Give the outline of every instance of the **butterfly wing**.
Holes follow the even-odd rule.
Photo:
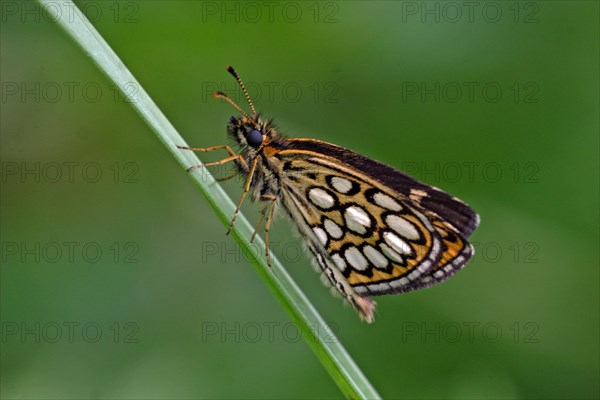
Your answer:
[[[307,240],[308,245],[325,277],[347,301],[353,305],[364,319],[372,322],[375,303],[367,296],[404,292],[429,286],[445,279],[464,266],[472,254],[472,248],[465,239],[479,222],[476,214],[463,203],[422,183],[418,183],[420,197],[399,182],[411,184],[413,180],[390,167],[339,147],[315,140],[291,139],[276,153],[280,163],[281,194],[284,206]],[[452,213],[443,212],[449,207],[454,207]],[[422,200],[426,197],[431,200],[427,203]],[[432,203],[439,206],[428,208]],[[429,196],[421,193],[436,193]]]
[[[439,188],[422,183],[390,166],[339,146],[318,140],[298,138],[299,139],[290,139],[287,143],[290,149],[294,149],[303,152],[313,152],[317,154],[324,154],[346,164],[393,189],[396,193],[400,193],[416,202],[420,203],[423,207],[436,213],[453,226],[467,239],[478,226],[480,221],[479,215],[461,200],[446,193]]]

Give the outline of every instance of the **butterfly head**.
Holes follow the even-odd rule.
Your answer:
[[[254,149],[258,149],[269,141],[271,135],[271,131],[266,123],[261,119],[259,115],[255,115],[253,119],[246,116],[239,118],[232,116],[229,121],[227,128],[229,135],[242,147],[249,147]]]

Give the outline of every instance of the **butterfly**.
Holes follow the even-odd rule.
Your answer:
[[[270,267],[269,232],[274,213],[278,209],[284,209],[300,232],[326,282],[356,310],[361,318],[369,323],[373,322],[376,303],[370,296],[401,293],[428,287],[447,279],[465,266],[475,251],[467,239],[480,223],[479,217],[467,204],[437,188],[420,182],[387,165],[339,146],[318,140],[302,138],[287,138],[279,134],[272,121],[257,113],[239,74],[229,65],[226,70],[236,79],[252,111],[250,116],[222,91],[213,95],[230,103],[242,116],[230,116],[226,131],[240,149],[237,153],[228,145],[199,148],[177,146],[182,149],[202,152],[224,150],[230,155],[219,161],[191,167],[187,170],[234,162],[237,171],[230,178],[238,174],[245,176],[244,190],[231,221],[228,233],[233,226],[246,195],[250,192],[252,200],[265,202],[253,239],[265,218],[266,259]]]

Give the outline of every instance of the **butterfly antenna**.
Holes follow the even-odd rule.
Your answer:
[[[221,98],[225,100],[235,108],[243,115],[247,118],[252,121],[254,121],[254,119],[252,118],[245,112],[230,98],[224,93],[219,91],[218,91],[213,94],[214,99],[215,98]]]
[[[249,95],[246,89],[244,84],[238,74],[232,66],[227,66],[227,70],[230,74],[234,76],[241,88],[251,108],[254,116],[257,114]]]

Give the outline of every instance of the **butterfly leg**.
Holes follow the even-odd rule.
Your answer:
[[[249,170],[247,179],[244,188],[242,195],[237,205],[236,209],[234,213],[228,229],[226,233],[228,235],[233,227],[234,224],[244,199],[249,191],[256,166],[258,161],[258,157],[255,157],[253,160]]]
[[[255,226],[254,231],[250,240],[250,243],[254,243],[253,242],[260,226],[266,214],[267,208],[269,207],[264,207],[261,213],[259,220]]]
[[[265,195],[261,197],[267,200],[271,200],[270,208],[265,225],[265,254],[268,266],[272,269],[269,249],[269,233],[270,227],[274,213],[275,209],[275,202],[277,199],[277,197],[273,195]]]
[[[231,148],[227,145],[218,145],[220,146],[215,146],[203,148],[198,148],[182,146],[177,146],[177,148],[187,150],[198,152],[208,152],[217,150],[221,149],[225,149],[230,155],[235,155],[235,154]]]
[[[231,155],[225,159],[221,160],[222,162],[204,164],[203,166],[195,166],[187,169],[188,172],[194,169],[199,168],[210,165],[217,165],[231,161],[237,158],[236,163],[239,163],[242,169],[248,171],[248,166],[245,159],[237,154],[227,145],[218,145],[220,146],[215,146],[203,148],[199,148],[182,146],[176,146],[180,149],[193,151],[198,152],[209,152],[221,149],[225,150]],[[239,173],[237,172],[222,179],[218,179],[219,181],[224,180],[231,179]]]
[[[253,242],[255,237],[264,218],[267,212],[267,209],[273,204],[268,204],[270,205],[265,206],[261,212],[261,214],[259,220],[255,226],[255,228],[252,236],[250,242],[251,243]],[[273,195],[262,195],[260,199],[264,201],[270,201],[275,202],[277,199],[277,197]]]
[[[188,168],[186,172],[189,172],[196,169],[203,168],[215,165],[221,165],[231,161],[242,160],[244,158],[240,155],[232,155],[234,156],[227,157],[224,159],[218,161],[197,165]]]
[[[221,182],[226,181],[235,177],[238,175],[239,175],[239,171],[233,173],[221,178],[219,178],[215,179],[219,182]]]

